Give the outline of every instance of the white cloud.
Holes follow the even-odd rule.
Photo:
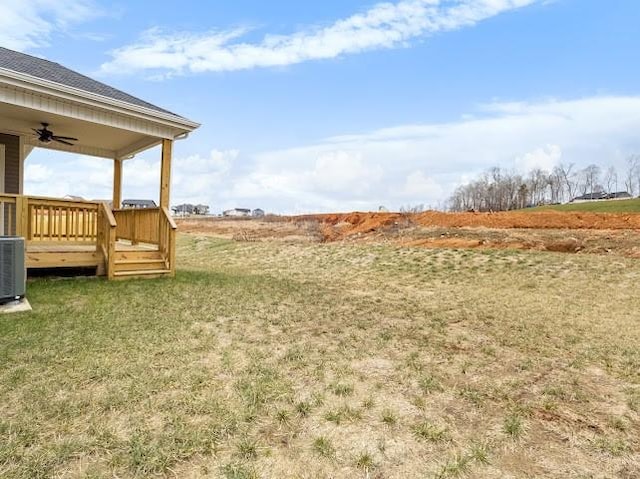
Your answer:
[[[378,195],[383,189],[383,170],[376,165],[372,165],[364,160],[361,152],[336,149],[301,149],[299,154],[295,150],[268,152],[257,155],[254,159],[253,168],[248,174],[232,179],[230,187],[222,194],[224,207],[232,207],[237,200],[249,204],[262,203],[266,200],[273,204],[286,204],[291,211],[308,210],[308,204],[313,203],[320,205],[325,209],[344,209],[345,194],[350,197],[349,202],[353,210],[367,206],[366,198]]]
[[[201,204],[199,203],[210,204],[212,196],[222,189],[226,181],[231,174],[238,174],[232,170],[236,165],[239,154],[239,150],[230,150],[222,151],[213,149],[208,156],[193,155],[183,159],[178,158],[175,163],[175,167],[172,174],[173,200],[174,204],[184,203]]]
[[[67,154],[50,150],[34,149],[26,161],[24,173],[25,179],[25,194],[55,197],[61,197],[69,194],[81,196],[88,199],[111,199],[112,162],[102,159]]]
[[[138,42],[112,51],[112,60],[102,65],[103,73],[131,73],[144,70],[158,71],[168,75],[209,71],[231,71],[263,67],[273,67],[290,65],[312,60],[329,59],[370,50],[404,46],[411,40],[429,35],[470,26],[501,13],[534,3],[541,0],[402,0],[395,3],[378,3],[368,10],[323,27],[318,26],[287,35],[268,34],[259,43],[246,43],[239,40],[248,30],[244,28],[202,33],[168,33],[156,28],[146,31]]]
[[[562,150],[560,146],[556,145],[547,145],[518,157],[515,161],[515,166],[520,172],[525,173],[535,168],[540,168],[547,171],[551,171],[554,167],[560,163],[562,156]]]
[[[36,183],[46,183],[53,174],[53,170],[46,165],[38,164],[27,164],[25,167],[24,174],[31,182]]]
[[[441,205],[456,186],[493,166],[522,169],[534,167],[551,168],[560,161],[573,162],[579,167],[594,163],[604,166],[611,164],[624,168],[624,159],[627,154],[640,151],[640,97],[597,97],[568,101],[487,105],[475,114],[457,122],[435,124],[405,125],[374,131],[366,134],[337,136],[312,145],[260,153],[253,157],[249,173],[229,180],[230,187],[218,195],[218,201],[230,206],[238,202],[283,212],[298,212],[365,209],[374,211],[381,204],[394,209],[407,204]],[[332,190],[323,182],[312,181],[319,172],[318,158],[334,158],[327,165],[320,165],[320,170],[341,187]],[[341,174],[347,174],[348,181],[342,182]],[[360,178],[353,171],[363,172]]]
[[[428,176],[421,171],[413,171],[407,176],[403,187],[400,191],[401,195],[411,198],[441,198],[444,192],[442,186],[433,178]]]
[[[568,101],[552,101],[488,105],[465,119],[450,123],[405,125],[373,131],[367,134],[338,136],[309,145],[245,155],[235,150],[223,151],[213,150],[209,154],[175,158],[173,171],[172,202],[208,203],[216,212],[235,206],[254,207],[284,213],[323,211],[375,210],[381,205],[394,209],[407,205],[441,205],[457,185],[494,166],[523,169],[534,167],[550,168],[559,161],[576,163],[579,168],[594,162],[604,167],[615,165],[623,169],[626,155],[640,152],[640,97],[619,97],[588,98]],[[90,198],[110,198],[112,171],[110,161],[47,153],[40,156],[36,150],[28,159],[26,174],[27,193],[55,195],[76,194]],[[159,153],[155,150],[125,163],[124,196],[158,199]]]
[[[39,47],[47,46],[54,32],[66,31],[72,25],[92,19],[98,15],[98,10],[92,0],[3,0],[1,5],[0,24],[0,46],[16,50],[23,51]]]
[[[106,159],[67,154],[62,152],[36,148],[27,159],[25,166],[25,194],[59,197],[69,194],[83,197],[87,199],[110,199],[112,195],[113,173],[113,162]],[[231,173],[239,152],[235,150],[222,151],[212,150],[207,156],[193,155],[188,157],[175,159],[172,175],[172,204],[185,202],[196,203],[206,203],[211,201],[212,195],[219,191]],[[160,155],[159,148],[154,148],[133,159],[125,161],[123,169],[123,198],[140,198],[158,200],[160,176]]]
[[[207,203],[211,201],[211,197],[222,189],[224,182],[232,172],[232,168],[239,154],[237,150],[220,151],[214,149],[207,155],[193,155],[181,158],[176,158],[173,163],[172,174],[172,204],[187,203]],[[157,200],[159,195],[160,167],[160,155],[158,147],[138,157],[125,161],[123,171],[123,193],[126,197],[152,199]],[[111,176],[107,176],[108,180],[108,192],[111,187]],[[108,160],[106,166],[111,167]]]
[[[383,174],[382,169],[376,166],[367,165],[362,156],[362,152],[351,152],[339,150],[321,153],[316,160],[315,167],[310,176],[304,183],[323,192],[335,193],[348,190],[358,194],[366,193],[379,182]]]

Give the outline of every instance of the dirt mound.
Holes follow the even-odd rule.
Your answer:
[[[316,220],[322,224],[321,230],[326,241],[333,241],[353,236],[358,236],[376,231],[380,231],[409,226],[456,228],[466,228],[470,227],[504,229],[569,229],[622,230],[640,230],[640,214],[626,214],[548,211],[542,212],[461,213],[449,213],[430,211],[417,214],[387,213],[359,213],[305,215],[294,219]],[[558,249],[572,249],[576,245],[557,245]]]
[[[541,212],[511,212],[489,213],[447,213],[430,211],[416,215],[416,222],[423,226],[464,227],[508,228],[559,229],[640,229],[640,214],[627,214],[547,211]]]
[[[576,238],[568,238],[564,240],[554,241],[549,243],[544,246],[549,251],[560,252],[575,253],[581,250],[583,247],[582,243]]]
[[[383,243],[409,247],[467,249],[517,249],[576,254],[608,254],[636,258],[640,258],[640,215],[619,214],[549,213],[452,214],[433,212],[411,215],[396,213],[359,213],[314,215],[299,217],[270,217],[263,220],[253,219],[213,218],[187,218],[178,220],[180,232],[245,242],[260,241],[328,242],[345,240],[360,243]]]
[[[387,228],[391,226],[410,223],[409,219],[404,215],[397,213],[363,213],[353,212],[355,213],[341,214],[311,215],[310,218],[315,219],[327,225],[334,226],[343,233],[351,235],[362,233],[368,233],[383,228]]]

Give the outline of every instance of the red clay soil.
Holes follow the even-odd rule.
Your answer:
[[[502,229],[516,228],[521,229],[585,229],[608,230],[640,230],[640,214],[618,213],[560,212],[553,211],[535,212],[464,213],[449,213],[428,211],[423,213],[413,214],[391,213],[362,213],[358,212],[341,214],[319,214],[294,217],[294,220],[316,220],[322,222],[325,239],[330,241],[349,236],[368,233],[378,230],[396,226],[412,225],[430,227],[458,228],[463,227],[478,227]]]

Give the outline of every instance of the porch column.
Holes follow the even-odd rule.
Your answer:
[[[163,139],[162,144],[161,178],[160,179],[160,195],[159,199],[160,207],[164,207],[169,208],[170,198],[170,181],[171,171],[172,149],[173,141],[168,139]]]
[[[118,159],[114,159],[114,167],[113,190],[113,195],[112,202],[113,204],[112,209],[118,209],[121,207],[122,181],[122,160]]]

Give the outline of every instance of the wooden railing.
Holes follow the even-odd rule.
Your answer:
[[[36,242],[70,242],[95,243],[97,234],[98,212],[99,203],[86,201],[70,201],[59,199],[9,194],[0,194],[0,234],[4,236],[15,235],[24,237],[27,241]]]
[[[105,268],[105,272],[109,279],[113,279],[115,271],[116,235],[117,224],[113,214],[109,206],[105,203],[101,203],[98,209],[97,238],[97,246],[100,250],[104,258]]]
[[[132,244],[145,243],[157,245],[159,241],[160,208],[142,208],[140,209],[122,209],[114,210],[114,215],[117,225],[117,230],[116,235],[117,239],[130,240]]]
[[[177,226],[167,208],[163,206],[160,210],[159,233],[159,250],[165,259],[167,269],[171,270],[171,274],[175,275],[176,232]]]
[[[16,213],[17,209],[17,199],[15,195],[8,195],[0,193],[0,236],[12,236],[17,234],[17,221],[18,217]]]
[[[28,240],[37,241],[96,242],[98,218],[98,202],[81,202],[28,197],[28,205],[30,222]]]

